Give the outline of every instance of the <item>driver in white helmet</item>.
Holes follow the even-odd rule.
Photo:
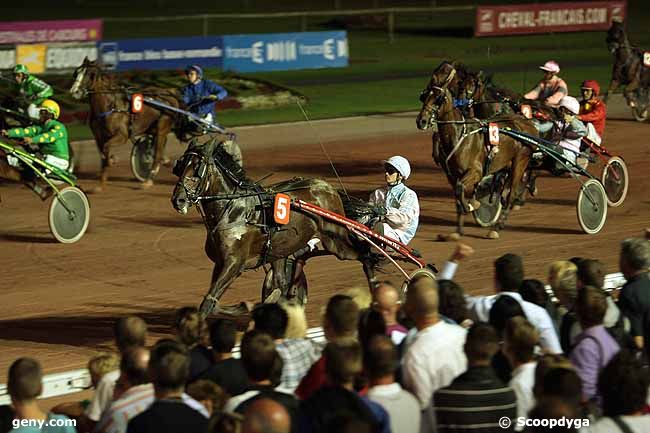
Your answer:
[[[541,134],[550,133],[550,141],[558,143],[565,157],[572,162],[576,163],[576,157],[580,151],[581,139],[588,134],[587,128],[581,120],[577,117],[580,110],[580,104],[576,98],[570,96],[566,96],[559,102],[559,111],[562,115],[562,119],[538,124],[538,129]]]
[[[420,209],[417,194],[404,183],[412,173],[408,160],[401,156],[394,156],[384,161],[386,186],[375,190],[370,197],[370,204],[375,206],[376,212],[378,218],[373,227],[374,230],[390,238],[395,239],[404,244],[408,244],[414,236],[418,226]]]

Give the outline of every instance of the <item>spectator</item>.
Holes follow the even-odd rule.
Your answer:
[[[507,324],[510,319],[516,317],[525,317],[521,304],[513,297],[505,295],[497,298],[489,312],[489,324],[494,327],[501,342],[503,341],[503,336]],[[508,384],[512,378],[512,368],[507,358],[503,352],[503,350],[499,350],[492,358],[492,366],[500,380]]]
[[[372,297],[366,285],[362,287],[353,287],[349,289],[345,290],[343,294],[350,297],[357,305],[359,310],[366,309],[370,307],[372,302]]]
[[[281,382],[280,386],[287,391],[293,392],[298,386],[303,377],[306,375],[310,368],[319,358],[320,352],[311,340],[306,338],[292,339],[285,339],[285,336],[288,324],[288,314],[279,304],[262,304],[253,310],[252,317],[255,324],[255,329],[268,334],[275,340],[277,350],[283,361],[283,366]]]
[[[619,298],[619,306],[624,315],[630,320],[631,332],[639,349],[645,349],[647,358],[647,354],[650,349],[650,242],[644,239],[635,238],[622,241],[619,264],[621,272],[627,281],[621,291]]]
[[[323,321],[323,330],[327,341],[332,342],[346,340],[355,340],[358,325],[359,315],[359,309],[357,305],[349,296],[343,295],[335,295],[329,299],[326,309]],[[310,369],[305,377],[303,378],[295,392],[298,397],[303,400],[307,399],[313,392],[324,384],[326,379],[325,372],[326,358],[323,354],[319,359]]]
[[[358,326],[358,339],[364,351],[367,347],[371,339],[376,335],[386,335],[386,324],[382,314],[372,309],[366,309],[360,312]]]
[[[499,342],[496,332],[490,325],[478,323],[469,328],[464,346],[464,350],[467,357],[468,367],[467,371],[454,379],[450,385],[435,392],[433,399],[439,433],[465,432],[470,431],[480,425],[480,429],[486,431],[502,431],[498,421],[504,417],[514,420],[517,409],[517,402],[515,394],[512,389],[504,384],[496,375],[491,366],[491,359],[498,349]],[[504,429],[503,431],[512,431],[512,429]]]
[[[521,286],[520,291],[522,298],[526,301],[530,302],[546,309],[549,305],[550,301],[548,294],[545,288],[544,283],[536,279],[524,279]]]
[[[200,377],[200,379],[206,379],[211,381],[219,386],[230,396],[238,395],[244,392],[248,385],[248,379],[241,360],[233,358],[232,351],[235,345],[237,328],[233,321],[222,319],[217,319],[210,325],[210,337],[213,360],[213,365],[205,372]]]
[[[603,326],[603,320],[607,306],[606,297],[602,290],[591,286],[586,286],[579,293],[576,303],[576,313],[581,326],[584,331],[577,337],[575,345],[570,355],[571,362],[575,365],[576,370],[582,381],[583,389],[583,397],[585,401],[598,400],[597,389],[598,374],[601,370],[620,349],[619,345]]]
[[[523,263],[519,256],[512,254],[507,254],[495,260],[495,284],[497,292],[513,297],[520,303],[527,318],[536,328],[540,334],[540,344],[543,350],[550,353],[562,353],[561,348],[553,322],[545,309],[534,304],[523,300],[520,293],[518,292],[523,283],[524,275]],[[488,321],[490,309],[498,297],[497,296],[468,297],[468,307],[478,320],[484,322]]]
[[[503,353],[507,358],[513,370],[511,379],[509,385],[514,391],[516,395],[517,405],[517,417],[526,417],[528,413],[535,405],[535,400],[533,394],[533,389],[535,382],[535,372],[537,365],[534,352],[539,340],[539,334],[535,328],[523,317],[514,317],[508,321],[505,329],[504,336]],[[516,428],[516,431],[521,431],[521,428]]]
[[[244,420],[242,426],[242,433],[289,433],[291,424],[290,417],[284,406],[270,399],[262,398],[257,400],[248,407],[244,414]]]
[[[582,385],[573,365],[566,356],[547,354],[538,358],[537,366],[535,372],[535,384],[533,388],[533,394],[535,399],[539,401],[543,397],[575,397],[575,402],[578,406],[582,400]],[[567,376],[567,381],[561,380],[551,380],[550,377],[557,378],[561,377],[566,378],[560,372],[571,372],[573,377],[577,378],[577,385]],[[556,372],[551,375],[551,371]]]
[[[43,383],[43,376],[41,367],[37,360],[29,358],[19,358],[11,364],[8,374],[7,385],[7,391],[10,397],[15,413],[15,420],[37,420],[47,423],[40,430],[36,428],[25,426],[16,428],[11,431],[14,433],[31,433],[35,431],[46,433],[76,433],[77,431],[73,425],[62,426],[49,425],[53,422],[57,424],[69,419],[65,416],[45,412],[38,406],[37,397],[42,393]]]
[[[422,422],[424,430],[430,430],[435,424],[431,400],[434,392],[451,384],[452,380],[467,369],[467,359],[463,350],[467,330],[457,325],[453,325],[443,322],[439,318],[438,307],[438,294],[435,279],[422,272],[409,282],[405,307],[405,312],[415,321],[417,332],[412,342],[406,350],[402,364],[403,372],[403,382],[406,388],[418,398],[421,410],[425,411]]]
[[[205,322],[199,315],[197,308],[193,307],[182,307],[177,310],[175,320],[175,332],[178,340],[188,348],[188,354],[190,358],[190,365],[189,382],[195,380],[202,374],[209,369],[212,363],[212,356],[208,348],[201,344],[203,336],[207,327]]]
[[[531,426],[525,429],[525,433],[578,433],[583,425],[581,416],[576,407],[567,402],[563,399],[554,397],[548,397],[540,400],[527,417],[531,422]],[[564,420],[565,425],[556,425],[551,427],[549,421],[544,420]],[[572,422],[570,426],[566,423],[568,419]],[[519,422],[515,425],[524,428]]]
[[[190,361],[186,348],[182,344],[169,340],[162,340],[152,349],[148,366],[148,372],[153,382],[155,401],[143,412],[139,414],[129,421],[126,433],[175,433],[180,431],[195,432],[207,431],[208,421],[207,416],[192,408],[183,401],[184,393],[184,387],[189,375]]]
[[[396,345],[400,344],[406,336],[408,331],[403,325],[398,322],[398,314],[401,304],[399,290],[389,281],[382,281],[377,286],[373,294],[373,308],[377,311],[381,313],[386,324],[386,333]]]
[[[457,324],[467,329],[474,323],[470,320],[464,293],[462,287],[452,280],[438,280],[439,311],[441,320],[450,323]]]
[[[222,410],[226,402],[226,395],[222,388],[217,385],[213,382],[208,380],[202,379],[203,380],[198,380],[188,385],[186,389],[187,394],[195,400],[203,405],[210,416],[213,414]]]
[[[394,433],[418,433],[420,429],[421,416],[419,402],[412,394],[402,389],[399,383],[395,382],[395,372],[398,366],[398,356],[396,347],[388,336],[376,335],[370,339],[363,356],[365,372],[369,382],[368,398],[382,406],[389,413],[391,429]]]
[[[92,387],[96,388],[104,375],[119,369],[120,359],[115,353],[102,353],[95,356],[90,359],[87,367],[90,375]]]
[[[353,419],[359,420],[366,424],[370,424],[373,432],[390,433],[390,423],[387,412],[378,404],[365,397],[359,397],[354,390],[353,385],[356,378],[362,371],[362,352],[359,343],[351,338],[329,343],[323,352],[327,360],[326,366],[327,384],[318,389],[307,399],[302,402],[300,409],[300,432],[324,433],[345,430]]]
[[[304,307],[294,302],[291,301],[280,304],[287,313],[288,318],[287,329],[285,333],[285,339],[291,339],[306,338],[307,334],[307,322]]]
[[[235,412],[243,414],[254,401],[261,398],[269,398],[283,405],[290,415],[294,426],[292,431],[297,431],[297,416],[298,402],[293,394],[277,388],[280,383],[283,366],[283,360],[276,349],[275,344],[271,336],[258,330],[252,330],[245,334],[241,343],[241,359],[249,381],[249,385],[245,392],[229,399],[224,408],[225,412]]]
[[[626,351],[620,351],[602,371],[599,377],[598,388],[602,397],[604,417],[588,428],[587,433],[646,433],[650,431],[650,415],[642,414],[648,395],[649,381],[647,372],[631,353]]]
[[[604,290],[606,270],[604,264],[598,260],[589,259],[585,259],[577,264],[577,286],[579,289],[586,286],[592,286]],[[603,323],[606,328],[615,328],[625,332],[626,328],[629,330],[629,321],[623,316],[615,302],[609,294],[605,292],[607,299],[607,309]],[[583,330],[579,329],[576,335]]]
[[[12,423],[14,422],[15,417],[15,413],[11,405],[12,404],[5,404],[0,406],[0,433],[8,433],[13,427]]]

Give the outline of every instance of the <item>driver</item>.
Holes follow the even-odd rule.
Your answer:
[[[587,138],[600,146],[605,127],[607,109],[605,103],[599,98],[600,87],[598,82],[594,80],[587,80],[582,83],[581,89],[582,97],[580,104],[580,113],[578,119],[587,124],[588,133]]]
[[[562,151],[564,157],[574,163],[576,162],[576,158],[580,151],[581,138],[587,135],[587,129],[578,116],[580,109],[580,104],[575,97],[567,96],[559,102],[559,110],[563,119],[541,123],[537,126],[540,133],[551,133],[550,141],[557,142]]]
[[[561,71],[558,63],[552,60],[549,60],[543,65],[539,67],[544,73],[542,80],[530,91],[524,95],[524,98],[531,100],[538,100],[550,106],[558,106],[561,100],[568,95],[568,87],[564,80],[557,75]]]
[[[12,138],[22,138],[27,145],[37,145],[43,160],[47,163],[66,171],[70,165],[68,134],[66,127],[57,120],[60,114],[60,107],[55,101],[47,99],[39,106],[39,124],[27,127],[21,127],[0,131],[0,135]],[[21,170],[19,162],[15,157],[7,154],[7,161],[0,160],[0,176],[16,181],[26,181],[27,186],[34,190],[45,201],[52,193],[51,189],[38,184]]]
[[[198,65],[189,65],[185,70],[186,76],[189,83],[182,90],[182,101],[188,106],[190,111],[198,115],[210,123],[214,123],[216,117],[215,112],[216,102],[225,98],[229,94],[225,89],[212,81],[203,78],[203,69]]]
[[[19,103],[20,108],[31,118],[34,120],[39,120],[39,107],[45,100],[53,95],[53,90],[51,86],[40,79],[30,74],[27,67],[21,64],[17,64],[13,69],[13,73],[16,84],[14,87],[14,92],[22,97],[27,103]]]

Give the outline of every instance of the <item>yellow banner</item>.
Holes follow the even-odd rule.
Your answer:
[[[31,44],[29,45],[17,45],[16,50],[16,63],[25,65],[31,73],[39,74],[45,72],[45,64],[47,45],[43,44]]]

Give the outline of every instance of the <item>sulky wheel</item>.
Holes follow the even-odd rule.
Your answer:
[[[608,160],[602,171],[601,178],[602,184],[606,192],[608,204],[613,207],[619,207],[624,201],[628,192],[629,180],[629,176],[627,167],[623,159],[617,156],[614,156]]]
[[[139,138],[135,141],[132,150],[130,160],[132,173],[137,180],[144,182],[154,177],[158,173],[153,173],[152,170],[155,158],[155,150],[152,136],[147,135]]]
[[[492,227],[498,220],[500,216],[502,208],[501,195],[501,188],[497,191],[492,192],[493,175],[489,175],[482,180],[476,188],[474,198],[481,203],[481,206],[476,210],[472,212],[472,215],[477,224],[482,227]],[[502,186],[501,182],[499,185]]]
[[[597,179],[588,179],[581,187],[578,195],[577,206],[577,213],[579,224],[584,232],[590,234],[595,234],[599,232],[605,224],[607,213],[607,196],[603,185]]]
[[[85,194],[77,187],[70,186],[63,189],[52,199],[49,210],[49,224],[51,232],[57,241],[64,243],[73,243],[78,241],[84,234],[88,226],[90,217],[90,212],[89,203]]]

